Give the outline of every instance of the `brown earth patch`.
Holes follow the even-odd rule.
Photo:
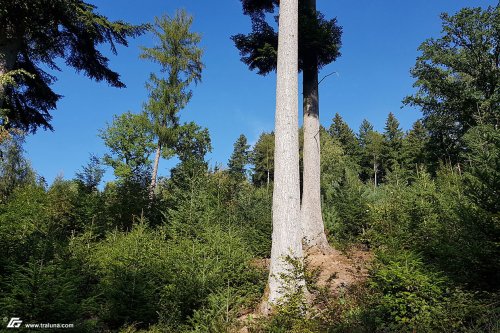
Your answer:
[[[373,258],[372,253],[366,250],[358,248],[353,248],[344,253],[338,250],[334,249],[325,254],[320,251],[312,250],[306,254],[306,269],[309,271],[317,271],[318,273],[316,284],[320,287],[325,287],[335,294],[341,290],[362,282],[367,279],[369,266]]]
[[[347,290],[351,287],[363,283],[369,277],[369,267],[373,259],[373,254],[366,249],[360,248],[352,248],[344,252],[335,249],[331,249],[325,252],[313,249],[307,251],[305,259],[306,270],[314,276],[315,286],[329,291],[332,297],[336,297],[340,293]],[[247,310],[242,312],[238,320],[240,327],[236,332],[240,333],[244,333],[248,332],[247,324],[255,320],[264,316],[259,309]],[[270,259],[254,259],[251,264],[258,268],[269,270]],[[313,289],[308,294],[308,301],[312,304],[316,295]]]

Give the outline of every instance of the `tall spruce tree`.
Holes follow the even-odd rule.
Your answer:
[[[427,131],[420,120],[417,120],[413,125],[411,130],[407,134],[403,140],[402,151],[402,162],[405,169],[409,171],[417,171],[421,169],[426,165],[427,159],[427,153],[426,148],[428,140],[428,135]]]
[[[191,99],[192,93],[190,87],[192,83],[198,83],[201,79],[203,65],[201,59],[203,52],[198,46],[201,38],[198,34],[190,31],[193,20],[185,11],[178,11],[174,17],[164,16],[155,18],[155,24],[151,29],[158,43],[153,47],[143,47],[141,58],[150,60],[160,65],[163,78],[151,73],[147,86],[149,93],[149,99],[145,105],[146,111],[150,119],[156,141],[156,151],[150,187],[150,195],[153,196],[156,185],[159,161],[161,156],[165,158],[172,155],[179,128],[179,111],[183,109]]]
[[[88,162],[86,165],[82,166],[82,170],[75,173],[75,178],[78,183],[85,193],[94,193],[98,191],[98,187],[101,182],[103,177],[105,173],[105,170],[102,164],[102,160],[98,156],[91,154]]]
[[[300,0],[299,5],[299,70],[303,70],[303,126],[304,130],[303,149],[303,190],[301,208],[303,231],[306,244],[326,250],[329,248],[324,230],[321,208],[320,179],[320,138],[318,72],[321,68],[337,59],[340,54],[341,36],[342,30],[337,24],[336,19],[326,20],[323,14],[316,10],[316,0]],[[248,65],[251,70],[256,69],[260,75],[265,75],[276,69],[276,61],[277,33],[266,20],[266,13],[273,13],[281,2],[274,0],[242,0],[244,13],[250,16],[252,21],[252,31],[249,35],[239,34],[231,37],[240,51],[242,61]]]
[[[50,112],[56,108],[56,103],[61,97],[49,87],[57,78],[45,69],[60,70],[56,63],[56,58],[62,58],[67,65],[97,81],[105,81],[115,87],[125,87],[118,74],[108,67],[108,58],[103,55],[99,49],[99,45],[105,43],[109,44],[113,53],[117,53],[116,44],[127,45],[127,38],[136,36],[144,32],[145,26],[136,26],[120,21],[110,21],[104,16],[96,12],[96,7],[81,0],[0,0],[0,76],[9,73],[23,73],[28,75],[13,75],[14,84],[0,85],[0,109],[4,109],[6,118],[2,120],[2,125],[33,132],[38,128],[52,129]]]
[[[332,123],[328,131],[331,137],[338,141],[344,150],[345,154],[349,156],[354,157],[356,161],[359,154],[359,143],[357,138],[353,131],[349,126],[342,118],[337,112],[332,120]]]
[[[384,139],[383,135],[374,130],[373,125],[368,120],[364,119],[359,129],[358,138],[361,149],[361,180],[366,181],[372,179],[374,185],[376,188],[380,180],[381,164],[383,149]]]
[[[363,119],[358,131],[357,137],[359,145],[360,151],[360,161],[361,171],[360,176],[361,180],[367,182],[365,181],[369,180],[373,169],[371,164],[369,155],[367,154],[368,134],[374,130],[373,126],[367,119]]]
[[[373,126],[367,119],[363,119],[358,132],[358,140],[361,147],[363,148],[366,146],[367,140],[367,134],[375,129],[374,128]]]
[[[388,116],[385,124],[383,136],[384,140],[383,149],[383,154],[382,158],[383,162],[383,168],[384,172],[392,171],[399,167],[402,160],[402,149],[404,133],[400,127],[400,123],[391,111]]]
[[[233,152],[228,162],[229,173],[234,179],[242,181],[246,178],[246,166],[250,161],[250,153],[249,151],[250,145],[248,145],[246,135],[241,134],[235,143]]]
[[[491,125],[485,125],[472,128],[464,137],[466,145],[463,156],[467,163],[465,168],[466,172],[464,176],[466,190],[466,194],[480,207],[493,214],[499,215],[500,211],[500,202],[498,199],[500,192],[500,130],[495,128]],[[498,219],[497,217],[496,229],[497,237],[499,232]]]

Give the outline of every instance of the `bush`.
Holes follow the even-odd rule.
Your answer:
[[[81,281],[70,265],[65,264],[59,259],[43,261],[43,259],[37,260],[30,258],[27,263],[20,265],[13,265],[9,267],[11,272],[10,276],[4,282],[5,291],[0,299],[0,316],[9,318],[16,314],[24,320],[34,322],[75,323],[80,313],[80,300],[77,291],[77,287]]]
[[[421,257],[411,252],[404,251],[396,253],[379,253],[378,260],[369,282],[371,294],[365,306],[365,314],[368,319],[368,327],[375,331],[386,332],[495,332],[499,328],[500,310],[495,304],[498,295],[492,294],[480,294],[468,292],[456,287],[440,273],[425,265]]]
[[[102,309],[98,315],[102,321],[101,325],[117,328],[126,323],[131,324],[135,323],[139,329],[157,323],[170,327],[180,327],[187,324],[190,317],[203,308],[209,306],[213,295],[222,293],[234,288],[244,295],[262,292],[261,279],[262,275],[249,266],[250,252],[237,232],[224,231],[220,227],[200,224],[197,238],[170,237],[167,231],[168,227],[152,230],[143,223],[139,223],[128,233],[116,231],[108,234],[102,242],[92,243],[83,236],[74,240],[72,246],[75,257],[85,257],[86,270],[94,275],[96,300],[96,308]],[[197,316],[199,322],[200,313]]]
[[[444,299],[444,279],[437,274],[425,270],[421,258],[407,252],[394,257],[384,258],[387,262],[378,267],[373,274],[370,285],[375,292],[373,299],[373,307],[372,314],[376,328],[380,331],[399,332],[427,332],[432,330],[442,310],[442,303]]]

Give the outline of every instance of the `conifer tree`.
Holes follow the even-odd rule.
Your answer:
[[[392,112],[389,114],[385,124],[383,136],[384,137],[383,154],[382,158],[383,162],[383,166],[384,172],[393,171],[401,162],[401,158],[404,132],[401,130],[399,122],[396,118]]]
[[[427,158],[427,154],[426,150],[427,144],[429,139],[427,131],[420,120],[417,120],[413,125],[411,130],[407,134],[403,140],[402,151],[402,162],[405,168],[410,171],[415,171],[420,169],[426,164]]]
[[[500,201],[498,197],[500,193],[500,129],[496,129],[491,125],[483,125],[472,128],[467,132],[464,138],[466,145],[463,154],[464,159],[467,160],[465,178],[466,192],[478,206],[497,216],[496,224],[497,236],[499,228],[498,221],[498,217],[500,213]]]
[[[82,170],[76,172],[75,177],[77,181],[80,185],[83,190],[87,193],[97,192],[98,187],[101,182],[105,172],[105,169],[103,168],[101,159],[97,155],[91,154],[88,162],[86,165],[82,166]]]
[[[366,119],[364,119],[361,124],[358,133],[358,139],[359,143],[362,148],[365,148],[367,143],[367,137],[368,133],[374,130],[374,128],[372,124]]]
[[[371,178],[373,168],[371,162],[371,158],[367,152],[367,148],[369,137],[369,133],[373,131],[374,129],[373,125],[366,119],[363,119],[358,131],[357,137],[359,145],[360,151],[360,162],[361,170],[360,177],[362,181],[367,181]]]
[[[116,44],[127,46],[127,38],[140,35],[146,26],[136,26],[120,21],[111,21],[106,17],[96,12],[96,7],[81,0],[29,0],[0,0],[0,76],[21,71],[24,75],[14,75],[15,84],[0,85],[0,109],[5,109],[8,122],[3,119],[2,125],[34,132],[39,128],[52,129],[50,112],[56,108],[56,103],[61,97],[49,87],[56,80],[55,76],[47,72],[46,68],[53,70],[60,70],[54,59],[62,58],[67,65],[97,81],[105,81],[115,87],[125,87],[124,83],[119,79],[119,74],[111,70],[108,65],[108,58],[99,51],[99,44],[109,44],[113,53],[117,53]]]
[[[228,163],[229,173],[233,178],[241,181],[246,178],[246,166],[250,161],[250,155],[249,151],[250,145],[247,144],[247,139],[242,133],[235,143],[233,152]]]
[[[364,119],[359,130],[358,139],[362,150],[361,157],[361,179],[365,181],[372,179],[375,187],[377,187],[380,179],[381,167],[381,161],[383,150],[384,139],[383,135],[374,130],[373,125],[368,120]]]
[[[359,154],[359,143],[353,131],[349,126],[342,118],[337,112],[332,120],[332,123],[328,131],[331,137],[337,140],[341,145],[346,155],[357,158]]]
[[[150,187],[150,196],[153,196],[156,185],[160,157],[166,158],[171,157],[179,128],[179,113],[190,101],[192,94],[189,86],[193,83],[198,83],[201,79],[203,65],[201,59],[203,51],[198,47],[200,40],[199,34],[190,31],[193,20],[185,11],[178,11],[174,17],[163,16],[155,19],[155,24],[151,29],[157,41],[157,45],[153,47],[143,47],[141,58],[150,60],[161,65],[162,78],[152,72],[147,85],[149,92],[149,99],[146,103],[145,108],[151,122],[156,143],[156,151]]]

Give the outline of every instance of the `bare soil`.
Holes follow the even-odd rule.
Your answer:
[[[315,277],[315,283],[317,287],[326,288],[331,294],[335,298],[338,294],[352,286],[363,282],[368,278],[369,266],[373,258],[373,254],[366,249],[358,248],[352,248],[345,252],[333,249],[326,252],[312,249],[307,252],[305,259],[306,270],[313,273]],[[238,319],[242,326],[237,332],[242,333],[249,332],[245,324],[252,320],[262,317],[263,315],[258,309],[248,310],[241,313],[242,314]],[[257,267],[265,269],[269,269],[269,259],[257,259],[252,263]],[[309,301],[313,303],[315,295],[314,292],[308,294]]]
[[[357,248],[354,248],[344,253],[338,250],[332,249],[327,253],[323,253],[320,251],[309,251],[306,255],[306,269],[309,271],[317,271],[319,275],[317,278],[317,285],[320,287],[327,287],[332,293],[336,294],[341,290],[358,283],[365,281],[368,276],[368,269],[373,257],[372,253],[366,250]]]

